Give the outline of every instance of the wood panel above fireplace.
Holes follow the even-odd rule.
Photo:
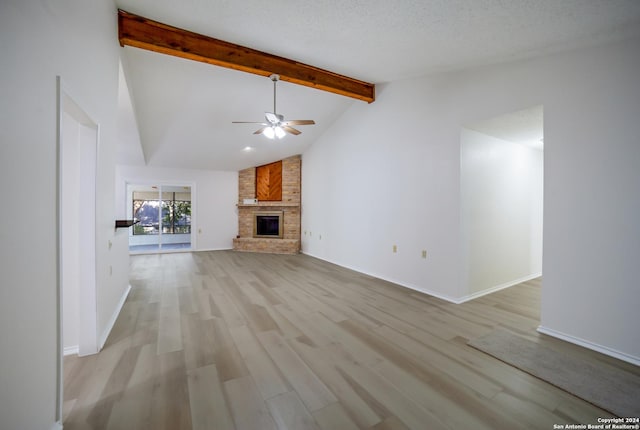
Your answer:
[[[262,166],[256,167],[256,198],[260,201],[282,201],[282,160]]]

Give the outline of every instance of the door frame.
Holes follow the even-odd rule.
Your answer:
[[[64,358],[63,325],[63,305],[64,283],[62,266],[64,257],[63,248],[64,231],[62,222],[65,216],[62,201],[63,190],[62,175],[63,150],[65,142],[64,137],[63,117],[65,113],[69,115],[80,125],[91,131],[92,135],[87,139],[82,139],[78,144],[83,146],[78,163],[78,170],[81,180],[80,188],[82,201],[89,213],[78,225],[80,232],[79,248],[81,249],[78,269],[81,285],[79,289],[78,355],[90,355],[98,352],[97,313],[96,208],[97,161],[100,144],[100,126],[76,101],[61,77],[57,75],[56,80],[57,114],[56,121],[56,196],[57,284],[56,288],[57,302],[56,328],[57,336],[57,373],[56,420],[62,423]],[[85,148],[87,141],[90,146]]]

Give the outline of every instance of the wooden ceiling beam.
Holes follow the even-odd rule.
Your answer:
[[[122,10],[118,10],[118,30],[120,46],[126,45],[192,60],[264,76],[278,74],[282,80],[350,97],[372,103],[375,99],[375,85],[371,84],[285,58],[266,53],[157,22]]]

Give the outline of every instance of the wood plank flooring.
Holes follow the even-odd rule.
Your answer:
[[[587,354],[609,364],[637,373],[636,367],[538,334],[541,280],[530,281],[459,306],[303,255],[287,256],[216,251],[210,252],[131,256],[131,292],[102,352],[85,358],[65,357],[64,429],[323,430],[400,429],[552,429],[554,424],[591,423],[610,414],[466,345],[467,341],[501,326],[539,342],[548,342],[570,353]]]

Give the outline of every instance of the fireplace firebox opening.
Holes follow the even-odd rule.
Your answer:
[[[283,238],[283,226],[284,222],[283,217],[283,211],[262,211],[254,213],[253,237],[258,238]]]

